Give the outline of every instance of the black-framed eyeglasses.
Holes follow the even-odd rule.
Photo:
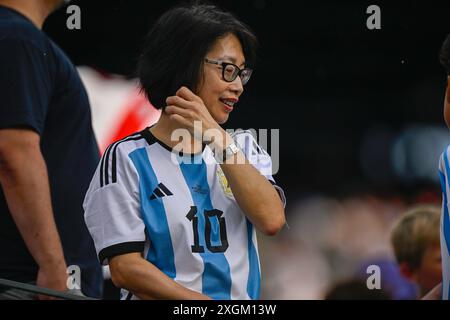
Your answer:
[[[241,79],[242,85],[245,85],[249,80],[253,71],[252,69],[248,68],[241,69],[236,65],[235,64],[226,62],[213,60],[205,58],[205,62],[212,64],[218,65],[222,67],[222,76],[224,81],[228,82],[232,82],[239,76]]]

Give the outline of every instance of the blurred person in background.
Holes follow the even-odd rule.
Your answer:
[[[67,291],[67,266],[74,265],[81,269],[81,274],[74,274],[75,280],[81,277],[81,283],[74,284],[87,296],[101,298],[103,280],[100,266],[96,257],[94,245],[83,218],[82,201],[99,159],[99,153],[91,124],[90,106],[85,89],[73,64],[58,46],[42,32],[42,25],[49,14],[63,4],[63,0],[0,0],[0,219],[0,278],[24,282],[60,291]],[[0,299],[33,299],[37,296],[19,290],[0,288]]]
[[[449,162],[450,150],[448,146],[441,156],[439,163],[439,174],[442,192],[441,230],[441,244],[442,266],[442,298],[446,300],[450,300],[450,225],[449,200],[450,180],[449,182],[450,166]],[[440,62],[445,67],[447,74],[447,88],[444,103],[444,118],[448,127],[450,127],[450,35],[448,35],[442,46],[440,53]]]
[[[373,290],[369,290],[366,283],[365,279],[355,278],[350,278],[352,279],[343,280],[331,287],[324,297],[325,300],[392,300],[391,295],[386,291],[382,289]]]
[[[418,205],[411,208],[401,215],[394,225],[391,235],[391,241],[399,268],[402,275],[417,285],[418,289],[418,298],[422,297],[440,283],[442,276],[440,242],[440,211],[439,207],[432,205]]]
[[[122,289],[122,299],[259,299],[260,275],[258,250],[255,228],[268,235],[275,235],[285,224],[283,191],[273,181],[270,156],[258,146],[255,139],[245,130],[230,136],[220,125],[226,122],[234,109],[250,77],[256,42],[254,34],[230,13],[211,5],[194,5],[175,6],[159,18],[147,36],[138,67],[138,72],[142,88],[152,105],[164,111],[156,124],[111,145],[105,153],[92,181],[84,202],[86,222],[93,237],[100,260],[104,265],[109,264],[113,283]],[[172,137],[176,132],[186,134],[181,139]],[[202,123],[199,131],[194,127],[196,121]],[[248,162],[252,155],[257,155],[254,163]]]

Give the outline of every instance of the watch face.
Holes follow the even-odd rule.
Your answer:
[[[233,154],[237,153],[239,150],[237,146],[235,145],[237,144],[231,143],[229,147]]]

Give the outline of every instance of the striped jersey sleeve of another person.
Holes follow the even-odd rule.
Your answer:
[[[205,145],[203,152],[188,156],[181,156],[155,137],[148,128],[140,132],[110,145],[99,164],[84,201],[85,219],[94,241],[101,264],[108,265],[108,259],[116,255],[140,251],[142,256],[175,281],[183,286],[206,295],[214,299],[259,299],[261,272],[255,228],[239,208],[226,179],[211,150]],[[253,164],[276,188],[283,202],[285,201],[283,191],[272,178],[270,156],[259,148],[252,136],[247,133],[240,133],[233,137]],[[122,288],[122,298],[139,299]]]
[[[449,300],[450,298],[450,223],[450,212],[449,208],[450,186],[449,176],[450,172],[450,164],[449,160],[450,154],[450,145],[441,156],[439,163],[439,175],[442,192],[442,202],[441,225],[440,229],[441,239],[442,272],[442,296],[443,300]]]

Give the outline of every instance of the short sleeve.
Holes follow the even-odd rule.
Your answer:
[[[140,214],[139,186],[138,175],[133,164],[124,150],[113,144],[105,152],[98,166],[85,197],[83,205],[86,224],[93,239],[100,262],[106,266],[108,258],[118,255],[134,252],[143,252],[145,244],[145,226]]]
[[[0,117],[0,128],[7,128],[21,126],[30,127],[40,134],[42,133],[49,104],[51,99],[52,85],[48,61],[49,57],[47,53],[40,50],[31,43],[25,40],[10,38],[2,38],[0,41],[0,86],[1,90]]]
[[[283,190],[280,186],[276,184],[275,180],[272,175],[273,171],[272,159],[270,155],[264,149],[259,146],[253,134],[248,130],[240,130],[235,132],[231,135],[234,140],[251,164],[263,175],[264,175],[277,191],[282,201],[284,206],[286,205],[286,198]]]

